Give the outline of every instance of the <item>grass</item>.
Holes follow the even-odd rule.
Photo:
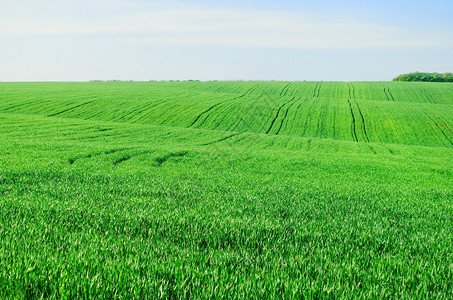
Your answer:
[[[299,82],[194,82],[156,83],[113,82],[109,83],[0,83],[0,298],[371,298],[453,298],[453,130],[453,86],[448,84],[381,82]]]

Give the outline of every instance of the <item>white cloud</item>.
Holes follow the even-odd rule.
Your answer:
[[[106,14],[99,13],[88,17],[79,11],[71,12],[71,6],[61,7],[51,15],[47,14],[24,18],[17,17],[0,19],[0,37],[20,37],[46,35],[76,35],[95,36],[103,35],[107,38],[131,44],[239,46],[267,47],[328,48],[410,47],[431,46],[452,46],[453,37],[448,33],[433,35],[429,33],[414,32],[410,29],[358,21],[345,20],[332,16],[303,14],[295,12],[243,11],[228,9],[185,8],[179,7],[175,9],[147,6],[146,11],[139,11],[137,7],[120,0],[97,0],[91,3],[99,9],[104,5],[111,5],[118,8],[127,8],[124,13]]]

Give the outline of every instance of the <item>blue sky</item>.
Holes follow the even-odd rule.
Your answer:
[[[81,81],[98,79],[141,80],[182,80],[189,79],[212,80],[390,80],[398,74],[415,71],[442,72],[453,71],[453,1],[434,0],[428,1],[383,0],[343,1],[322,0],[316,1],[283,1],[225,0],[216,1],[72,0],[0,0],[0,81]]]

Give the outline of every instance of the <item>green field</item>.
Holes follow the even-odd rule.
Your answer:
[[[208,298],[410,298],[453,299],[453,83],[362,82],[89,82],[85,83],[0,83],[0,298]]]

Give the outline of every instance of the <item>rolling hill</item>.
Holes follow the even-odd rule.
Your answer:
[[[90,82],[86,83],[0,83],[0,296],[6,298],[81,298],[249,298],[428,297],[451,298],[453,293],[453,85],[448,83],[380,82]]]

